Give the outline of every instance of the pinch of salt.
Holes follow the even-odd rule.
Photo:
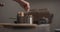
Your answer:
[[[21,16],[24,16],[24,12],[21,12]]]

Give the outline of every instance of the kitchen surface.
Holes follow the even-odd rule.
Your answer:
[[[60,11],[59,10],[60,10],[59,8],[60,8],[60,0],[24,0],[30,3],[30,12],[26,13],[25,9],[20,4],[12,0],[0,0],[0,32],[58,32],[60,28],[60,20],[59,19],[60,19]],[[20,24],[23,24],[22,26],[23,26],[23,28],[20,28],[21,26]],[[22,12],[21,14],[20,13],[18,14],[18,12]],[[22,14],[24,17],[21,17]],[[26,24],[27,25],[26,27],[24,26]],[[8,23],[8,25],[6,23]],[[30,25],[28,25],[29,23]],[[18,26],[17,28],[16,26]],[[27,20],[27,19],[29,19]],[[10,26],[8,27],[8,26]],[[24,12],[24,13],[23,13]],[[29,16],[30,15],[30,16]],[[2,24],[1,24],[2,23]],[[10,24],[9,24],[10,23]],[[27,24],[26,23],[27,23]],[[31,26],[30,26],[31,25]],[[28,27],[27,26],[28,26]],[[32,28],[33,27],[33,28]]]

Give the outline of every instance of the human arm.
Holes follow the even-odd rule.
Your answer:
[[[29,12],[30,10],[30,6],[29,2],[28,2],[24,0],[13,0],[19,3],[25,10]]]

